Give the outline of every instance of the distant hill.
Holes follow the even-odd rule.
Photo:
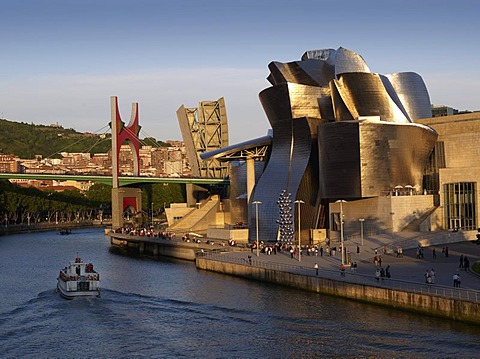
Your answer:
[[[73,129],[66,129],[57,125],[38,125],[14,122],[3,119],[0,119],[0,151],[4,154],[13,154],[24,159],[32,159],[37,155],[41,155],[45,158],[61,158],[60,153],[63,152],[105,153],[111,149],[111,137],[110,132],[104,135],[78,132]],[[168,144],[156,140],[152,138],[148,138],[145,144],[153,146],[168,146]]]

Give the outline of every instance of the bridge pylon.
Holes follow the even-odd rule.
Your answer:
[[[139,126],[138,103],[132,103],[131,119],[128,126],[122,121],[118,107],[118,97],[112,96],[110,101],[111,105],[111,123],[110,123],[112,135],[112,228],[118,228],[124,226],[124,215],[125,211],[131,212],[133,216],[141,215],[142,201],[141,190],[137,188],[119,187],[119,176],[120,168],[119,164],[120,150],[121,146],[125,143],[129,145],[133,155],[133,176],[139,176],[139,169],[140,161],[139,148],[140,148],[138,135],[141,127]]]

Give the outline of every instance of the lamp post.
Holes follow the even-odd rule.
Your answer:
[[[360,223],[360,228],[361,240],[361,244],[363,248],[364,243],[363,241],[364,237],[363,226],[365,219],[361,218],[359,219]]]
[[[299,248],[298,257],[299,263],[301,260],[301,225],[300,221],[301,217],[300,214],[301,204],[304,204],[305,202],[301,200],[296,200],[293,202],[297,204],[298,221],[297,219],[298,225],[298,244]]]
[[[343,227],[344,223],[343,218],[343,208],[342,204],[348,202],[344,200],[337,200],[336,203],[340,203],[340,224],[341,244],[341,262],[343,266],[345,263],[345,259],[344,255],[345,251],[344,242],[344,232]]]
[[[154,207],[154,202],[152,202],[151,205],[151,223],[152,227],[154,223],[153,219],[154,215],[153,205]]]
[[[256,212],[255,210],[256,218],[256,250],[257,258],[259,255],[259,237],[258,220],[258,205],[262,203],[263,202],[258,201],[254,201],[253,203],[255,206]]]

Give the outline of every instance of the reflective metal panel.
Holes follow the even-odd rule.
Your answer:
[[[281,192],[285,190],[292,195],[293,200],[299,198],[297,193],[304,177],[306,172],[310,175],[316,171],[307,171],[308,166],[317,166],[318,158],[312,156],[312,137],[316,139],[316,128],[318,121],[314,119],[300,118],[295,119],[289,118],[275,119],[272,124],[273,132],[273,141],[271,155],[264,172],[255,187],[250,203],[249,228],[253,228],[255,224],[255,210],[251,210],[253,201],[263,202],[258,207],[259,236],[261,240],[272,241],[277,239],[278,226],[276,222],[280,214],[277,202]],[[300,198],[306,202],[302,209],[302,215],[305,216],[305,221],[312,220],[315,216],[315,201],[310,198]],[[315,180],[310,179],[306,182],[314,185],[306,190],[316,195],[318,187]],[[256,230],[250,230],[250,237],[252,241],[256,235]],[[304,226],[309,229],[311,222]]]
[[[307,117],[320,118],[320,112],[318,99],[328,90],[318,87],[291,83],[287,83],[268,88],[260,93],[259,97],[270,123],[276,119]]]
[[[301,58],[302,62],[309,59],[322,60],[327,60],[331,55],[335,53],[336,49],[319,49],[315,50],[309,50],[304,53]]]
[[[339,75],[339,79],[333,81],[345,105],[354,119],[357,119],[362,116],[379,116],[382,121],[409,123],[409,121],[388,94],[378,74],[368,73],[346,73]]]
[[[272,62],[268,65],[271,73],[268,79],[272,85],[282,84],[288,82],[289,82],[314,86],[319,86],[318,81],[314,78],[321,74],[321,68],[324,62],[310,60],[310,68],[306,67],[307,71],[298,64],[298,62],[283,63],[277,62]]]
[[[426,126],[414,124],[397,124],[389,122],[367,121],[350,121],[319,125],[318,133],[319,151],[319,178],[322,198],[356,198],[380,196],[400,185],[404,186],[409,185],[421,187],[424,168],[437,137],[436,132]]]
[[[360,55],[350,50],[341,47],[334,52],[334,56],[330,56],[330,58],[326,61],[332,64],[332,60],[334,60],[335,68],[335,74],[338,78],[338,75],[345,73],[357,72],[370,73],[370,70],[368,66]]]
[[[360,123],[360,160],[362,197],[380,196],[386,191],[391,191],[397,186],[412,186],[416,188],[422,188],[423,171],[438,136],[436,132],[426,126],[415,124],[378,123],[365,121]]]
[[[320,124],[318,130],[319,166],[319,178],[320,194],[322,198],[340,198],[344,199],[361,197],[360,168],[359,121],[344,121],[334,123]]]
[[[421,118],[427,118],[432,117],[431,104],[427,88],[421,76],[413,72],[405,72],[403,73],[397,73],[386,75],[389,79],[394,89],[405,108],[411,120],[414,121]]]

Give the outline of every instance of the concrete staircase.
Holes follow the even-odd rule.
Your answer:
[[[420,227],[423,222],[429,218],[432,214],[438,207],[432,207],[431,209],[421,215],[420,217],[413,220],[405,226],[402,230],[402,231],[407,232],[420,232]]]
[[[220,203],[220,199],[219,195],[212,195],[201,203],[200,206],[189,213],[181,219],[168,227],[168,231],[175,232],[182,232],[186,233],[191,232],[195,232],[206,233],[206,232],[210,225],[215,223],[216,218],[216,214]]]

